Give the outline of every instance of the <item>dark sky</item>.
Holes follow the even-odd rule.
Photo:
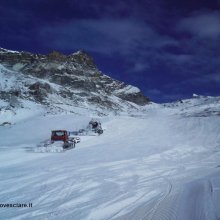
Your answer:
[[[220,95],[220,0],[0,0],[0,47],[8,49],[30,51],[36,53],[48,53],[53,50],[57,50],[67,54],[74,52],[80,49],[87,51],[92,56],[101,71],[114,78],[139,87],[142,91],[154,101],[159,102],[165,102],[190,97],[195,93],[203,95]]]

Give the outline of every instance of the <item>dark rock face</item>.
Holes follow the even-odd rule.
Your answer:
[[[36,99],[36,101],[42,102],[48,95],[48,94],[52,92],[52,90],[49,84],[45,83],[44,83],[37,82],[29,86],[29,91],[30,89],[29,93]]]
[[[7,92],[5,91],[0,91],[0,99],[8,101],[13,97],[21,97],[21,91],[17,90],[12,90]]]
[[[64,98],[68,96],[75,104],[87,99],[88,103],[96,104],[100,107],[113,108],[119,108],[113,101],[108,98],[111,96],[115,96],[121,99],[141,106],[148,104],[151,101],[139,91],[129,93],[123,92],[123,89],[129,86],[124,83],[113,79],[105,75],[99,71],[91,57],[85,51],[80,51],[69,55],[65,55],[56,51],[51,52],[48,55],[34,54],[26,52],[13,52],[0,48],[0,64],[10,69],[16,71],[19,75],[19,72],[26,75],[28,77],[35,77],[39,79],[39,81],[28,85],[28,94],[35,100],[43,103],[48,96],[54,92],[49,84],[40,82],[40,80],[46,80],[63,88],[59,94]],[[13,95],[20,96],[20,93]],[[116,92],[120,90],[120,93]],[[3,93],[1,96],[5,96]]]
[[[146,97],[141,93],[140,92],[138,93],[129,94],[127,95],[128,94],[119,95],[119,97],[123,99],[134,103],[138,105],[142,105],[141,106],[145,105],[145,104],[150,102],[150,99]]]
[[[66,60],[66,56],[65,55],[60,53],[56,51],[54,51],[50,53],[47,55],[48,60],[53,61],[51,62],[55,61],[60,62],[64,62]]]

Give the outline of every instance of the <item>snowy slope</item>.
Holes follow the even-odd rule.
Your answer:
[[[189,99],[181,100],[177,102],[170,103],[164,104],[164,106],[171,110],[176,111],[177,114],[181,113],[184,116],[191,116],[202,117],[215,116],[219,116],[220,114],[220,97],[202,96],[198,96],[200,95],[193,94],[193,97]]]
[[[80,219],[93,220],[121,219],[132,220],[143,219],[170,220],[193,220],[197,219],[212,220],[219,219],[220,187],[220,118],[213,114],[202,117],[188,116],[179,109],[184,106],[163,106],[154,104],[147,107],[141,117],[120,116],[99,118],[106,129],[103,135],[99,136],[82,137],[82,141],[74,149],[64,153],[35,153],[31,150],[41,141],[47,139],[50,134],[51,129],[63,129],[74,130],[85,127],[90,118],[85,116],[68,115],[40,116],[33,117],[29,120],[21,121],[11,127],[0,127],[1,140],[0,147],[0,189],[1,203],[33,203],[33,208],[0,208],[0,218],[5,219],[63,219],[76,220]]]

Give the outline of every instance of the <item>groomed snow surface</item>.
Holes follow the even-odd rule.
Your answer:
[[[12,219],[16,220],[27,219],[103,220],[115,219],[120,220],[212,220],[220,218],[220,116],[202,117],[188,117],[172,113],[164,108],[156,107],[149,110],[146,115],[140,118],[122,116],[101,118],[102,123],[105,130],[103,135],[82,137],[80,142],[74,149],[60,153],[35,153],[33,149],[42,141],[47,139],[50,135],[50,131],[56,129],[66,129],[71,131],[84,128],[90,119],[89,117],[78,117],[73,115],[51,116],[37,116],[21,121],[10,127],[0,127],[1,140],[0,147],[0,203],[32,203],[32,208],[0,208],[0,219]]]

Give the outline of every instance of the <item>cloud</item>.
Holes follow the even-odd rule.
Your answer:
[[[88,50],[107,54],[125,50],[129,50],[133,45],[137,41],[141,40],[142,36],[151,33],[151,30],[148,28],[143,30],[142,25],[138,24],[138,25],[131,21],[127,20],[118,20],[106,19],[102,20],[90,19],[82,19],[78,20],[73,20],[69,22],[55,25],[54,27],[49,26],[43,27],[40,31],[40,38],[46,38],[49,36],[51,39],[50,43],[52,47],[54,46],[59,49],[78,48],[85,48]]]
[[[212,12],[200,13],[202,12],[193,15],[187,18],[182,19],[179,23],[177,29],[178,31],[183,32],[187,32],[195,36],[201,37],[204,38],[216,38],[220,36],[220,12],[218,11],[214,11],[216,12]]]
[[[110,54],[117,53],[125,55],[129,55],[140,50],[144,48],[159,48],[167,44],[173,43],[172,39],[166,36],[161,36],[154,31],[151,27],[139,21],[130,18],[122,19],[104,18],[106,19],[80,19],[72,20],[68,22],[59,23],[52,26],[45,26],[40,28],[39,33],[39,38],[44,39],[44,43],[45,42],[49,42],[45,39],[49,39],[50,46],[59,49],[67,49],[84,48],[91,51],[106,54]]]
[[[220,73],[210,73],[212,74],[202,75],[200,77],[196,77],[191,79],[184,82],[182,83],[185,84],[189,84],[189,83],[193,85],[201,85],[199,86],[210,84],[216,83],[219,84],[220,82]]]
[[[147,71],[145,70],[149,68],[149,65],[146,61],[145,63],[139,62],[137,62],[135,63],[133,68],[128,71],[131,72],[138,72]]]

